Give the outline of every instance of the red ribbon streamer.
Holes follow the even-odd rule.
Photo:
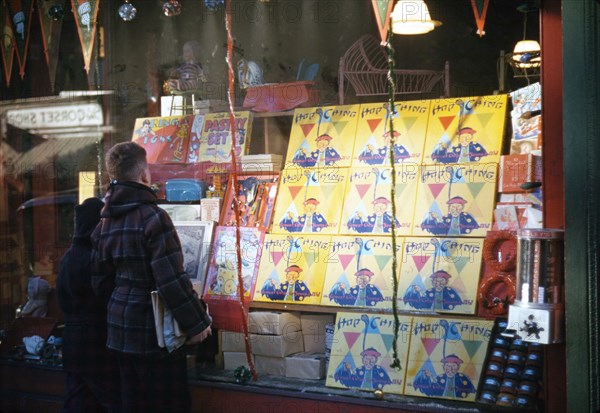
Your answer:
[[[231,160],[232,164],[231,168],[232,184],[232,188],[238,188],[236,144],[234,105],[235,100],[233,58],[233,41],[231,27],[231,0],[225,0],[226,13],[225,14],[225,20],[227,36],[227,53],[228,75],[228,96],[231,137]],[[239,208],[234,208],[236,225],[236,252],[237,264],[238,290],[241,318],[242,330],[244,337],[246,355],[249,368],[255,382],[258,377],[251,355],[251,351],[248,328],[248,316],[244,301],[244,285],[242,275],[241,241],[240,224],[240,213]],[[237,199],[237,190],[234,195]]]

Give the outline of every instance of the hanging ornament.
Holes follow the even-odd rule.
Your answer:
[[[122,20],[127,21],[125,22],[131,21],[135,18],[137,13],[137,9],[128,1],[130,0],[125,0],[125,2],[119,7],[118,12],[118,13]]]
[[[48,17],[54,21],[58,21],[64,18],[65,12],[63,7],[61,4],[57,4],[52,6],[48,9]]]
[[[162,9],[164,15],[168,17],[172,17],[177,16],[181,14],[182,8],[181,4],[176,0],[168,0],[163,4]]]
[[[205,0],[205,5],[207,9],[211,10],[215,10],[220,6],[224,4],[224,0]]]

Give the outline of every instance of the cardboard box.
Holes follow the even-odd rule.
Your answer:
[[[256,311],[249,313],[249,332],[257,334],[280,335],[296,332],[301,330],[300,313],[268,311]]]
[[[325,354],[298,353],[285,358],[285,373],[286,377],[309,379],[321,379],[325,377]]]
[[[275,357],[284,357],[288,355],[304,351],[303,339],[301,331],[297,331],[283,335],[269,335],[251,334],[250,338],[252,353],[256,355]]]
[[[249,368],[248,362],[247,360],[247,356],[245,352],[223,352],[224,368],[226,370],[234,370],[238,367],[242,365]],[[252,354],[251,357],[254,361],[254,357]]]
[[[257,355],[254,358],[256,372],[259,374],[265,374],[279,376],[286,376],[286,358],[282,357],[277,357],[261,356]]]
[[[498,186],[498,192],[507,193],[521,193],[527,191],[521,188],[521,184],[528,182],[542,182],[542,157],[531,154],[516,154],[514,155],[505,155],[500,157],[500,166]]]
[[[326,338],[324,331],[322,334],[303,334],[304,350],[307,353],[325,353],[326,349],[326,342],[325,344]]]
[[[301,323],[303,334],[310,335],[325,335],[325,327],[327,324],[331,324],[335,322],[335,314],[301,314]]]
[[[223,330],[219,330],[220,338],[220,351],[225,352],[245,352],[245,342],[243,333],[227,331]]]

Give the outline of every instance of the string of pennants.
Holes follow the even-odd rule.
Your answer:
[[[65,7],[69,2],[74,15],[83,55],[85,71],[89,73],[97,26],[97,17],[100,0],[3,0],[0,6],[0,25],[3,35],[0,48],[4,70],[4,80],[9,87],[13,71],[13,66],[16,59],[20,78],[24,79],[30,37],[31,25],[35,13],[39,19],[45,58],[47,64],[50,81],[53,89],[57,66],[60,41]]]

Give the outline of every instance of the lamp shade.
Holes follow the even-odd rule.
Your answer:
[[[541,63],[540,50],[540,45],[537,41],[533,40],[522,40],[517,42],[514,48],[512,58],[516,67],[524,68],[539,67]]]
[[[396,34],[407,35],[412,35],[429,33],[442,23],[438,21],[432,20],[427,6],[423,0],[399,0],[395,6],[391,16],[392,20],[392,32]]]

